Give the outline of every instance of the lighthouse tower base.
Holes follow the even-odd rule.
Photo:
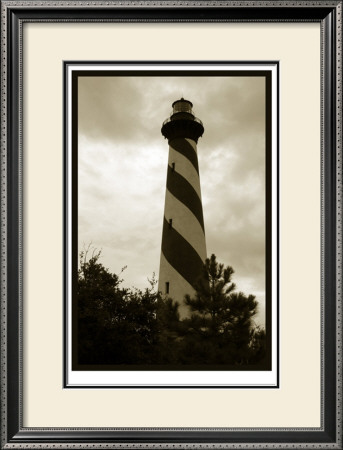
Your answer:
[[[166,259],[163,254],[161,254],[160,265],[160,274],[166,274],[167,276],[160,276],[158,287],[159,291],[178,302],[179,306],[178,311],[180,315],[181,320],[185,318],[190,317],[191,313],[188,307],[184,302],[184,296],[187,294],[193,296],[195,292],[194,288],[171,266]]]

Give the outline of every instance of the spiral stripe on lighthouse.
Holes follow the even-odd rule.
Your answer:
[[[202,228],[198,220],[190,210],[167,190],[166,195],[165,202],[168,206],[168,211],[166,211],[170,216],[166,218],[167,222],[172,217],[172,226],[178,233],[182,235],[197,252],[204,261],[206,257],[206,249],[204,244],[205,238],[204,230]]]
[[[204,230],[204,225],[202,205],[201,200],[197,193],[189,182],[178,173],[171,168],[168,164],[167,183],[167,189],[181,202],[191,211],[198,220],[203,230]]]
[[[185,138],[184,137],[185,141],[186,141],[192,146],[193,150],[197,153],[197,146],[196,142],[193,139]]]
[[[165,214],[163,228],[162,242],[161,263],[170,277],[172,270],[179,274],[178,284],[171,289],[171,294],[176,294],[179,285],[184,285],[183,280],[194,289],[201,273],[206,254],[206,250],[203,215],[200,190],[200,182],[197,167],[196,143],[190,140],[177,138],[170,143],[167,176],[165,206]],[[193,292],[185,291],[191,295]],[[175,285],[175,274],[173,282]],[[182,153],[177,150],[181,149]]]
[[[204,262],[197,252],[182,235],[169,225],[168,221],[164,219],[162,239],[162,251],[164,256],[171,266],[194,288],[201,273]]]
[[[201,192],[199,175],[194,166],[186,157],[171,147],[169,147],[169,165],[189,182],[197,193],[201,199]]]
[[[167,277],[163,279],[163,282],[159,281],[159,290],[162,291],[166,281],[168,281],[170,285],[170,291],[169,293],[172,298],[179,303],[179,313],[182,318],[189,316],[189,309],[187,305],[183,302],[185,294],[193,295],[194,290],[193,286],[167,261],[162,251],[161,253],[160,264],[160,270],[162,274],[167,274]]]
[[[191,140],[183,138],[174,138],[170,143],[170,147],[184,156],[190,161],[199,174],[198,159],[196,151],[191,142],[195,142]]]

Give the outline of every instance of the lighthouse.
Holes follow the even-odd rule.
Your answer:
[[[182,98],[172,104],[172,113],[169,118],[164,121],[161,131],[163,136],[168,139],[169,149],[164,214],[158,289],[179,303],[179,310],[181,319],[190,316],[189,308],[184,304],[184,296],[189,293],[192,297],[206,257],[206,245],[197,151],[198,140],[204,133],[203,123],[194,114],[192,109],[193,104],[189,101]]]

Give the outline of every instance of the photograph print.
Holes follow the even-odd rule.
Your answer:
[[[66,163],[67,169],[66,256],[69,273],[66,305],[67,351],[71,371],[126,371],[165,371],[248,372],[271,371],[275,365],[277,350],[277,114],[276,71],[259,64],[166,66],[160,65],[70,64],[66,75],[67,135]]]

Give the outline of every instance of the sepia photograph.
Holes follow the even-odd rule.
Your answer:
[[[271,262],[272,231],[271,168],[271,77],[269,72],[261,70],[189,71],[104,71],[95,69],[73,72],[72,117],[72,272],[72,338],[73,370],[271,370],[271,299],[272,285]]]

